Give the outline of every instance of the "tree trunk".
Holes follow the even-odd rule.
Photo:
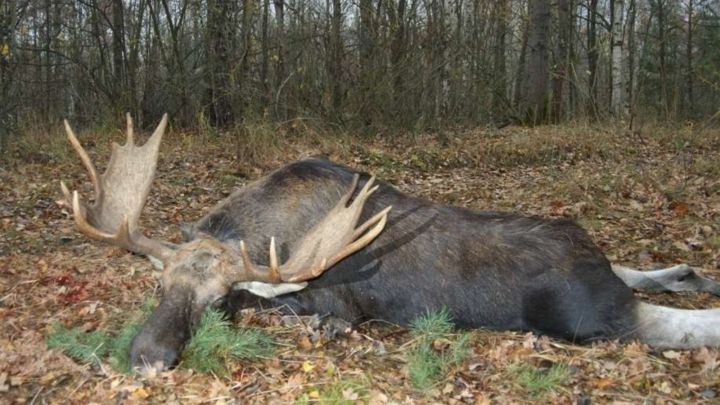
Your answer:
[[[113,67],[114,86],[116,97],[115,103],[120,112],[127,111],[129,107],[128,96],[128,91],[125,70],[125,32],[124,9],[123,0],[113,0],[112,7],[112,39]]]
[[[331,36],[330,41],[331,46],[330,53],[330,72],[329,72],[331,88],[331,115],[336,122],[342,121],[342,70],[343,48],[343,43],[341,35],[342,19],[343,21],[341,0],[332,0]]]
[[[242,115],[250,102],[245,97],[245,90],[244,85],[248,80],[250,62],[252,51],[252,23],[256,5],[255,0],[243,0],[243,8],[241,34],[243,47],[239,70],[235,80],[237,84],[235,91],[238,96],[243,98],[235,101],[236,104],[241,104],[237,107],[240,111],[240,115]]]
[[[261,28],[261,57],[260,80],[263,92],[263,107],[267,108],[270,104],[270,100],[272,99],[268,75],[269,65],[269,48],[270,46],[268,38],[269,24],[268,25],[269,15],[269,6],[270,0],[262,0],[263,4]]]
[[[597,12],[598,0],[590,0],[588,14],[589,14],[588,23],[587,46],[588,52],[589,90],[588,110],[592,117],[597,118],[598,116],[597,84],[598,55],[597,32]]]
[[[628,81],[627,87],[628,103],[628,113],[631,118],[631,126],[632,124],[632,118],[635,113],[635,96],[636,98],[635,89],[635,32],[636,10],[636,0],[630,0],[628,14],[628,22],[627,26],[628,36],[628,73],[627,77]]]
[[[666,10],[664,0],[657,1],[658,13],[658,30],[659,52],[660,88],[661,86],[661,105],[667,117],[669,117],[668,92],[667,93],[666,56],[667,50],[666,37]]]
[[[558,10],[558,35],[556,47],[556,68],[553,77],[553,92],[552,115],[552,121],[556,123],[560,122],[563,118],[564,111],[564,101],[563,97],[565,82],[570,62],[569,51],[573,36],[573,25],[572,0],[558,0],[557,4]]]
[[[527,81],[526,72],[526,65],[529,31],[528,23],[526,22],[522,28],[522,37],[518,62],[517,72],[515,80],[515,85],[513,99],[513,106],[519,111],[522,107],[522,101],[524,89]]]
[[[548,90],[548,43],[550,20],[550,0],[529,0],[529,35],[528,39],[529,55],[526,71],[527,78],[524,103],[521,110],[525,122],[531,125],[542,123],[546,120],[546,106]]]
[[[233,108],[230,97],[230,93],[232,88],[230,75],[232,51],[234,39],[234,25],[231,19],[233,2],[228,2],[221,0],[209,0],[207,6],[207,62],[209,74],[208,83],[209,112],[208,118],[214,126],[225,126],[233,121]]]
[[[494,120],[498,120],[508,106],[507,97],[506,47],[506,36],[510,14],[509,1],[505,0],[501,0],[494,3],[494,15],[495,19],[494,24],[493,65],[493,77],[492,108]]]
[[[408,118],[406,113],[407,109],[405,98],[405,87],[403,65],[405,58],[406,48],[407,50],[406,39],[405,24],[406,0],[398,0],[397,11],[394,15],[394,20],[391,21],[391,30],[392,34],[390,56],[393,81],[393,99],[395,108],[397,112],[396,119],[405,122]]]
[[[611,101],[610,111],[614,117],[619,118],[624,117],[626,113],[625,108],[625,93],[623,73],[623,29],[624,7],[624,0],[613,0],[612,5],[613,16],[612,23],[611,50],[612,60]]]
[[[282,92],[282,88],[285,77],[285,53],[284,49],[285,43],[285,28],[284,5],[284,0],[274,0],[275,15],[277,27],[276,42],[276,47],[277,51],[276,55],[275,74],[275,111],[277,120],[284,120],[287,115],[287,106],[283,99]]]
[[[688,0],[687,11],[687,43],[686,47],[687,79],[687,91],[686,89],[687,97],[687,103],[685,107],[687,112],[692,113],[694,109],[693,80],[693,41],[694,19],[693,21],[694,5],[693,0]]]
[[[146,0],[141,0],[137,6],[134,26],[129,24],[131,32],[127,33],[129,38],[126,76],[127,78],[129,103],[128,108],[136,119],[138,126],[142,127],[142,116],[140,113],[140,108],[138,96],[138,72],[141,60],[140,56],[142,27],[146,8]]]

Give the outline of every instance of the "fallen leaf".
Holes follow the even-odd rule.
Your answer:
[[[672,350],[662,351],[663,357],[673,360],[679,358],[681,354],[679,352]]]
[[[313,345],[308,336],[304,335],[303,335],[298,338],[297,345],[300,350],[306,351],[310,351],[313,347]]]
[[[314,370],[315,366],[314,364],[313,364],[309,361],[305,361],[302,365],[302,369],[305,373],[309,373]]]
[[[143,399],[148,398],[149,394],[143,387],[139,387],[133,391],[131,395],[131,399]]]

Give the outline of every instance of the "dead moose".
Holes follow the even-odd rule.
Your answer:
[[[285,306],[298,314],[319,313],[355,322],[366,319],[381,319],[404,325],[427,310],[446,308],[458,327],[531,331],[577,342],[603,338],[636,339],[658,347],[689,348],[705,345],[720,346],[720,309],[682,310],[642,303],[634,298],[631,287],[673,291],[684,290],[720,292],[719,284],[698,275],[685,265],[645,273],[611,264],[582,228],[570,220],[526,217],[505,213],[481,212],[438,204],[401,193],[388,184],[325,159],[307,159],[290,163],[228,197],[185,231],[187,242],[177,245],[145,237],[137,224],[153,180],[161,138],[167,123],[166,115],[144,146],[135,146],[132,122],[128,115],[127,144],[114,146],[106,172],[100,176],[66,121],[67,136],[90,174],[95,193],[95,203],[87,206],[62,183],[66,203],[72,206],[76,225],[84,235],[163,261],[162,300],[132,342],[131,359],[134,367],[172,367],[205,308],[222,300],[231,301],[234,308],[255,305]]]

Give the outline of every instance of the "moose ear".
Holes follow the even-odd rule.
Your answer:
[[[245,282],[237,282],[233,284],[232,289],[235,290],[245,290],[257,296],[268,299],[282,295],[296,292],[302,290],[307,286],[308,282],[296,283],[289,283],[273,284],[254,281],[247,281]]]
[[[180,228],[183,239],[184,242],[188,242],[194,239],[195,237],[195,233],[196,233],[194,225],[190,223],[185,222],[180,224]]]

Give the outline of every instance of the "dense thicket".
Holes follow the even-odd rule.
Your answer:
[[[63,116],[84,123],[118,119],[125,110],[133,113],[142,124],[155,121],[164,110],[170,112],[176,125],[225,127],[256,120],[283,122],[297,118],[356,128],[398,127],[407,128],[436,128],[451,125],[499,124],[511,120],[533,123],[614,116],[639,116],[673,120],[711,117],[720,107],[720,0],[359,0],[0,0],[0,120],[3,130],[25,123],[55,123]]]

